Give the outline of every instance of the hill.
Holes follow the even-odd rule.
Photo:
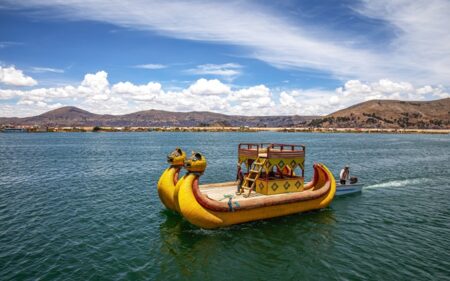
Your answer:
[[[305,126],[318,116],[237,116],[227,115],[209,112],[173,112],[157,110],[148,110],[122,115],[106,115],[96,114],[71,106],[67,106],[47,112],[37,116],[22,118],[0,118],[0,125],[20,125],[57,126],[61,127],[68,126],[96,126],[135,127],[151,127],[174,126],[178,127],[197,126],[221,126],[228,127],[232,126],[269,127],[298,127]]]
[[[219,127],[238,127],[242,126],[257,127],[310,127],[363,128],[408,128],[433,129],[450,128],[450,98],[440,100],[426,101],[373,100],[357,104],[323,117],[315,116],[249,116],[227,115],[209,112],[173,112],[158,110],[148,110],[122,115],[95,114],[72,106],[68,106],[53,110],[37,116],[22,118],[0,118],[0,125],[30,125],[55,127],[100,126],[123,127],[189,127],[193,126],[202,127],[214,126]]]
[[[315,126],[330,127],[353,128],[412,128],[429,129],[450,128],[450,98],[431,101],[408,101],[386,100],[373,100],[354,105],[342,110],[333,113],[323,118],[314,120],[311,125]]]

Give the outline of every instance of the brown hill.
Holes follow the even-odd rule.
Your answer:
[[[42,114],[35,117],[41,118],[50,119],[49,120],[57,118],[65,118],[69,119],[76,118],[94,118],[99,116],[99,115],[91,113],[85,110],[83,110],[79,108],[71,106],[65,106],[67,107],[62,107]]]
[[[75,107],[67,106],[47,112],[37,116],[22,118],[0,118],[0,125],[27,125],[50,126],[114,126],[118,127],[133,126],[151,127],[170,126],[186,127],[187,126],[240,126],[263,127],[295,127],[304,126],[318,116],[234,116],[208,112],[173,112],[157,110],[148,110],[122,115],[107,115],[95,114]]]
[[[450,98],[431,101],[408,101],[386,100],[373,100],[354,105],[345,109],[335,112],[321,119],[317,119],[312,122],[312,125],[325,127],[366,128],[427,128],[434,129],[450,127]]]
[[[22,118],[0,118],[0,125],[14,125],[63,126],[114,126],[118,127],[133,126],[151,127],[172,126],[176,127],[199,126],[225,126],[276,127],[330,127],[353,128],[428,128],[433,129],[450,128],[450,98],[432,101],[411,101],[375,100],[364,102],[336,112],[321,118],[317,116],[236,116],[207,112],[173,112],[157,110],[148,110],[122,115],[109,115],[95,114],[72,106],[68,106],[53,110],[37,116]]]

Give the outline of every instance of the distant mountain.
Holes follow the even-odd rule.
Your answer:
[[[345,109],[335,112],[323,118],[314,120],[310,125],[325,127],[366,128],[420,128],[425,129],[450,128],[450,98],[431,101],[408,101],[386,100],[373,100],[354,105]]]
[[[53,110],[37,116],[22,118],[0,118],[0,125],[32,125],[56,127],[97,126],[128,127],[160,127],[164,126],[179,127],[197,126],[234,127],[246,126],[253,127],[330,127],[353,128],[450,128],[450,98],[432,101],[406,101],[384,100],[373,100],[354,105],[326,116],[239,116],[227,115],[209,112],[173,112],[157,110],[148,110],[122,115],[95,114],[76,107],[68,106]]]
[[[50,111],[49,111],[43,114],[36,116],[36,118],[51,120],[56,118],[76,119],[81,118],[83,119],[96,118],[102,115],[100,115],[91,113],[85,110],[83,110],[79,108],[71,106],[65,106],[67,107],[63,107]]]
[[[122,115],[104,115],[96,114],[71,106],[67,106],[47,112],[37,116],[22,118],[0,118],[0,124],[5,125],[27,125],[50,126],[91,126],[140,127],[150,127],[173,126],[183,127],[192,126],[219,126],[223,127],[236,126],[265,127],[296,127],[305,126],[312,120],[319,117],[317,116],[237,116],[227,115],[209,112],[173,112],[157,110],[148,110]]]

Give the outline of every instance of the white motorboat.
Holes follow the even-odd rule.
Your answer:
[[[355,193],[361,192],[364,185],[365,184],[358,183],[354,183],[356,184],[347,184],[343,185],[339,184],[336,185],[336,191],[335,196],[340,196]]]

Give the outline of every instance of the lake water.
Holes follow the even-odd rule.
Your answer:
[[[104,133],[0,134],[0,280],[307,280],[450,280],[450,135],[325,134],[297,133],[156,133]],[[234,180],[237,146],[241,142],[301,143],[306,145],[306,177],[311,176],[313,162],[323,162],[337,175],[343,165],[350,164],[351,170],[367,186],[361,194],[335,199],[329,209],[240,225],[218,230],[203,230],[191,225],[180,217],[165,210],[157,196],[156,183],[166,164],[165,155],[179,145],[187,151],[196,150],[203,152],[209,161],[206,173],[201,179],[203,183]]]

